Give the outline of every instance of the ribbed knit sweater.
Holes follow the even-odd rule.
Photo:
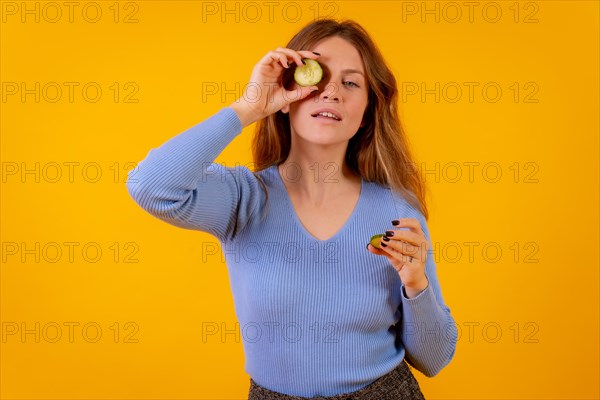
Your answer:
[[[386,257],[372,254],[365,248],[372,235],[394,229],[391,220],[407,217],[418,218],[427,240],[431,240],[423,214],[410,205],[399,193],[389,187],[363,179],[359,199],[351,215],[340,230],[327,240],[319,240],[305,229],[295,211],[276,165],[254,172],[244,166],[227,167],[213,161],[242,130],[242,123],[232,107],[224,107],[211,116],[149,151],[147,155],[130,174],[127,189],[132,198],[148,213],[174,226],[206,232],[218,238],[225,257],[245,354],[245,370],[256,383],[273,391],[303,397],[330,396],[359,390],[395,368],[405,358],[410,365],[429,377],[436,375],[454,356],[457,338],[455,322],[443,299],[431,249],[426,260],[427,288],[411,299],[407,297],[399,275]],[[268,191],[268,198],[258,178],[262,179]]]

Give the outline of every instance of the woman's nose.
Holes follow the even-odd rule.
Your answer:
[[[338,88],[336,83],[334,82],[328,82],[325,86],[320,95],[321,99],[334,100],[339,100],[339,88]]]

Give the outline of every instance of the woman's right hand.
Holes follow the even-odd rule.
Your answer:
[[[236,100],[231,106],[238,114],[244,127],[282,109],[285,105],[304,98],[319,87],[315,86],[302,87],[295,82],[292,90],[286,90],[283,86],[280,78],[282,73],[285,69],[294,67],[294,62],[298,65],[302,65],[302,58],[315,58],[319,57],[311,51],[295,50],[280,47],[275,50],[269,51],[253,68],[250,81],[245,87],[242,97]]]

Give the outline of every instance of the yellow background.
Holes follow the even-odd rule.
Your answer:
[[[431,170],[439,162],[440,176],[428,175],[431,240],[448,252],[436,261],[443,294],[462,333],[454,360],[433,379],[414,371],[427,399],[599,399],[599,377],[598,87],[599,9],[597,1],[545,1],[516,3],[520,13],[515,23],[515,2],[499,1],[503,17],[495,23],[484,20],[481,1],[470,23],[466,6],[457,22],[447,3],[440,3],[440,22],[431,14],[421,21],[422,2],[298,2],[301,17],[296,23],[281,13],[285,3],[278,2],[271,22],[263,1],[258,21],[246,3],[238,3],[240,13],[205,15],[202,7],[222,7],[222,2],[120,2],[116,23],[113,1],[97,1],[103,13],[99,22],[87,22],[81,14],[94,18],[94,7],[79,1],[70,23],[67,6],[57,22],[52,7],[41,1],[39,24],[32,13],[22,23],[22,2],[2,2],[1,45],[1,155],[3,170],[1,209],[2,230],[1,315],[4,333],[16,326],[32,330],[40,323],[40,342],[33,335],[5,335],[1,343],[1,398],[14,399],[245,399],[249,385],[241,340],[234,335],[201,337],[203,326],[215,324],[234,330],[236,321],[226,267],[218,253],[202,262],[203,246],[219,243],[214,236],[173,227],[148,215],[127,195],[126,172],[158,145],[230,104],[237,96],[206,95],[206,85],[243,88],[255,63],[269,50],[283,45],[319,11],[357,20],[372,34],[400,82],[426,83],[428,88],[455,82],[465,90],[456,103],[449,92],[436,103],[434,96],[409,96],[399,106],[418,160]],[[216,159],[227,166],[250,163],[251,125]],[[51,85],[37,104],[33,95],[9,94],[12,82],[30,89],[56,81],[64,91],[55,103]],[[479,88],[469,102],[464,82],[495,83],[504,90],[499,102],[486,101]],[[93,81],[102,88],[102,97],[94,103],[84,99],[80,88]],[[496,184],[484,180],[483,165],[500,166],[501,178]],[[503,250],[501,260],[492,263],[481,251],[485,244]],[[79,82],[71,103],[64,82]],[[21,168],[32,169],[40,165],[40,183],[34,174],[21,175]],[[77,242],[72,263],[65,242]],[[470,183],[467,164],[480,163]],[[477,242],[473,259],[468,258],[467,242]],[[411,3],[420,9],[414,16],[402,12]],[[456,165],[462,166],[462,179],[452,183]],[[66,323],[78,324],[71,343]],[[99,262],[89,260],[98,246],[103,251]],[[102,338],[93,343],[94,325],[102,329]],[[56,164],[62,166],[62,177],[53,183]],[[53,344],[56,323],[62,327],[62,336]],[[71,183],[67,163],[76,163]],[[98,165],[102,178],[92,183]],[[61,257],[55,256],[56,245],[64,251]],[[121,89],[115,101],[114,82]],[[515,81],[521,90],[514,100]],[[457,246],[464,254],[453,259]],[[83,338],[82,326],[92,325]],[[495,15],[488,5],[488,19]],[[497,327],[502,333],[494,343]]]

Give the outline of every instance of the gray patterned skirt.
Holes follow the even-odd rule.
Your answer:
[[[426,400],[420,389],[419,385],[404,359],[396,368],[365,387],[354,392],[325,397],[321,396],[312,397],[309,399],[317,400]],[[259,385],[250,378],[250,386],[248,400],[305,400],[310,398],[296,396],[292,396],[272,391]]]

